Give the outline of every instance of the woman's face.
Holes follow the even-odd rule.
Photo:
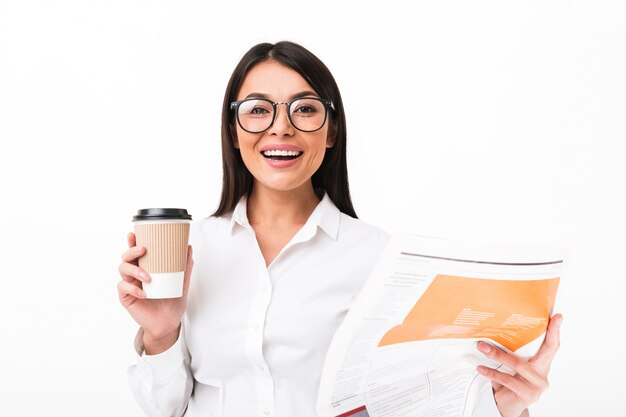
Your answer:
[[[256,193],[263,188],[278,191],[308,191],[311,187],[311,177],[321,165],[326,149],[333,146],[334,138],[329,136],[330,115],[321,129],[313,132],[303,132],[295,128],[288,119],[286,105],[276,105],[276,117],[271,127],[260,133],[248,133],[235,121],[236,131],[235,146],[239,149],[244,163],[254,178],[254,185]],[[274,102],[289,102],[298,97],[319,97],[301,75],[295,71],[275,61],[267,61],[256,65],[246,75],[237,96],[237,101],[249,98],[266,98]]]

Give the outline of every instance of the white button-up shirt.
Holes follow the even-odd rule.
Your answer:
[[[168,350],[158,355],[146,355],[143,351],[141,330],[134,344],[139,355],[137,362],[128,371],[131,388],[141,408],[151,417],[180,416],[192,417],[315,416],[315,406],[323,362],[332,337],[381,254],[388,237],[385,232],[340,212],[326,194],[306,223],[267,267],[247,217],[245,197],[240,201],[231,216],[206,218],[192,223],[190,237],[194,250],[194,262],[187,307],[178,341]],[[489,392],[491,412],[496,407]]]

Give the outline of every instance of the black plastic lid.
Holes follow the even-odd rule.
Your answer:
[[[142,209],[138,210],[136,215],[133,217],[133,221],[160,220],[192,220],[191,214],[188,214],[186,209],[176,208],[149,208],[147,209]]]

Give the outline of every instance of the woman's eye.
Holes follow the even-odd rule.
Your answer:
[[[267,109],[260,107],[256,107],[252,109],[251,108],[250,114],[262,115],[265,114],[269,113]]]
[[[312,106],[308,105],[302,105],[296,109],[294,113],[311,113],[316,111],[316,108]]]

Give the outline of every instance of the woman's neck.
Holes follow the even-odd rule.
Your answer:
[[[247,202],[247,214],[249,222],[253,228],[257,226],[277,228],[286,228],[303,225],[308,219],[321,199],[316,194],[310,182],[295,190],[284,191],[272,190],[255,183]]]

